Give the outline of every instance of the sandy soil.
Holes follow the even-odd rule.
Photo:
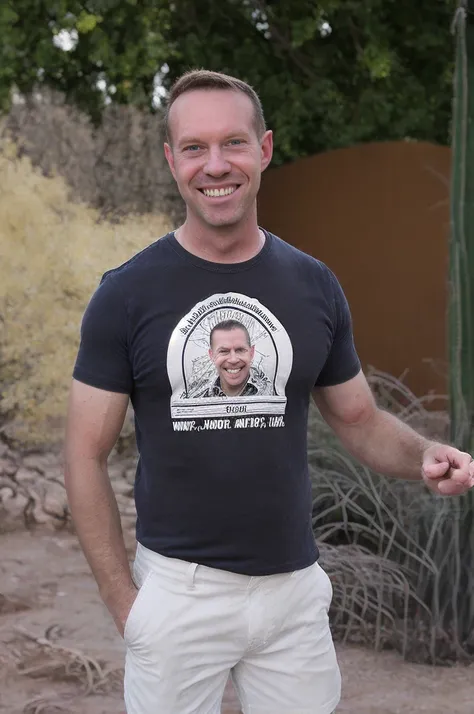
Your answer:
[[[121,694],[123,643],[99,598],[95,585],[75,538],[66,534],[31,534],[24,532],[0,536],[0,711],[9,714],[121,714],[124,710]],[[338,650],[343,677],[343,698],[337,714],[474,714],[474,667],[433,668],[405,663],[395,654],[379,654],[360,648],[339,646]],[[224,714],[235,714],[240,710],[230,687],[223,708]]]

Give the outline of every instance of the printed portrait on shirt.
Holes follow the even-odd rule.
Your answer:
[[[253,365],[255,354],[255,346],[251,340],[249,332],[245,324],[235,319],[227,319],[216,324],[211,330],[209,338],[209,357],[214,366],[216,373],[216,379],[207,385],[202,394],[196,396],[209,397],[221,396],[230,398],[270,394],[276,394],[271,381],[262,370]]]
[[[169,344],[167,367],[172,390],[171,405],[171,419],[205,419],[239,416],[255,417],[269,415],[284,415],[286,407],[285,387],[291,371],[293,356],[292,346],[286,330],[273,314],[256,300],[241,294],[229,293],[213,296],[194,306],[175,328]],[[211,428],[203,423],[196,423],[195,427]],[[271,421],[261,419],[261,424],[273,425]],[[230,425],[223,428],[234,428],[233,420]]]

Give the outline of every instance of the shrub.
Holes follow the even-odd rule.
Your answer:
[[[116,224],[99,219],[98,212],[82,204],[74,204],[68,198],[68,187],[60,177],[47,178],[33,168],[27,158],[17,158],[15,147],[4,138],[0,143],[0,415],[3,435],[25,447],[54,444],[61,436],[71,374],[78,345],[81,318],[87,303],[105,270],[118,265],[170,229],[168,218],[162,214],[126,218]]]

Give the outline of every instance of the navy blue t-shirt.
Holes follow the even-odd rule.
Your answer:
[[[361,368],[354,346],[348,304],[334,275],[325,265],[269,233],[258,256],[238,264],[214,264],[188,253],[170,233],[103,277],[85,312],[74,378],[99,389],[129,394],[134,410],[139,459],[136,477],[137,539],[144,546],[163,555],[247,575],[264,575],[302,569],[319,558],[312,530],[312,502],[307,460],[307,422],[310,393],[314,386],[334,385],[352,379]]]

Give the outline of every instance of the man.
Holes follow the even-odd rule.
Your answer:
[[[241,397],[272,393],[271,384],[264,374],[260,371],[254,370],[254,378],[251,373],[255,350],[251,343],[250,337],[247,329],[241,322],[232,319],[218,323],[211,329],[209,356],[215,367],[218,375],[213,384],[204,391],[202,397]]]
[[[307,407],[310,394],[346,448],[371,469],[394,477],[417,480],[437,494],[458,495],[473,487],[474,471],[471,456],[449,446],[430,442],[376,406],[354,349],[349,308],[337,280],[326,266],[259,228],[255,204],[261,176],[272,157],[272,132],[266,129],[259,98],[248,85],[220,74],[197,70],[182,77],[171,91],[168,103],[166,157],[188,211],[184,224],[118,268],[105,274],[85,313],[70,399],[66,447],[66,485],[77,533],[104,600],[126,642],[125,697],[128,714],[218,714],[226,679],[231,671],[245,714],[331,714],[340,699],[340,676],[327,618],[332,595],[330,581],[320,566],[311,526],[311,493],[306,454]],[[170,388],[166,367],[168,348],[184,316],[195,326],[202,313],[194,307],[210,296],[208,308],[230,299],[260,318],[264,305],[276,336],[284,329],[289,338],[284,357],[291,368],[286,386],[287,403],[284,421],[240,419],[240,428],[193,430],[193,421],[180,431],[173,430],[170,414]],[[132,578],[121,531],[119,515],[107,473],[107,458],[121,430],[129,398],[134,406],[139,454],[135,493],[137,508],[137,551]]]

